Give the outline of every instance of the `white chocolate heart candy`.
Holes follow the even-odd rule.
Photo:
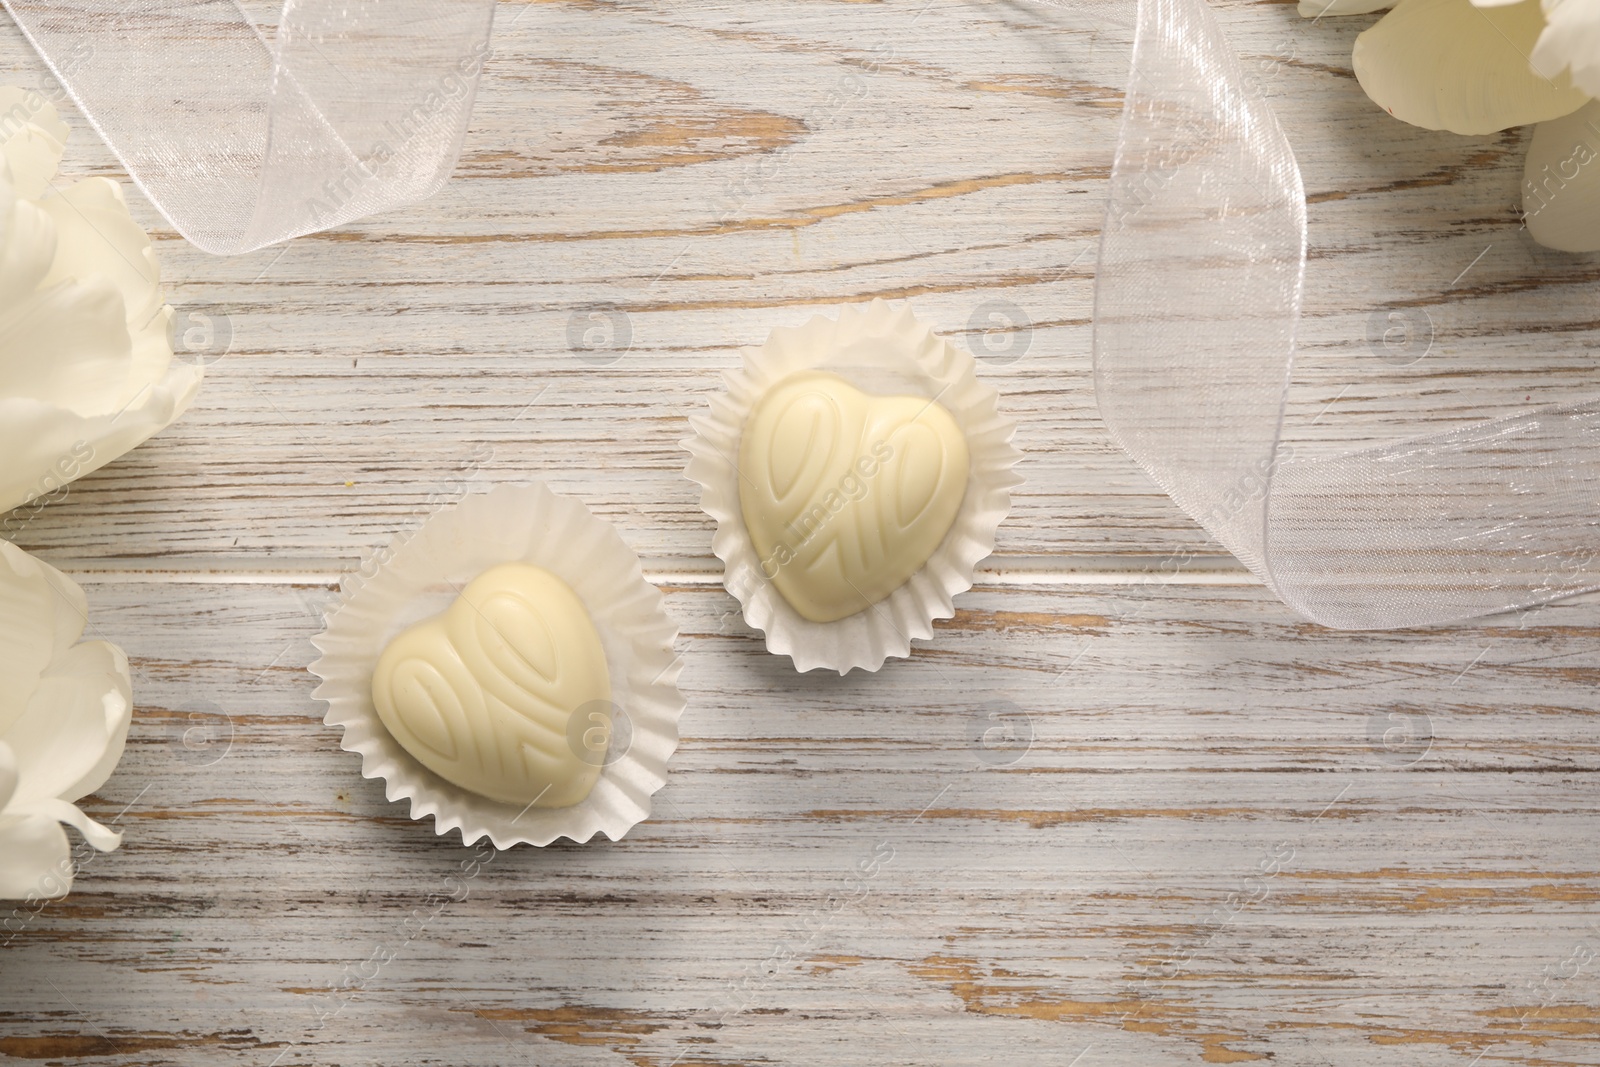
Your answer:
[[[594,731],[572,731],[573,714],[609,707],[610,687],[606,660],[595,627],[578,595],[555,575],[526,563],[506,563],[488,569],[471,581],[445,612],[408,628],[388,644],[379,659],[372,680],[373,701],[381,721],[407,751],[436,774],[463,788],[501,802],[545,808],[565,807],[582,801],[593,788],[603,761],[571,738],[577,733],[587,743]]]
[[[744,424],[739,453],[741,511],[763,571],[793,608],[811,622],[831,622],[856,614],[890,595],[920,569],[940,545],[958,513],[970,474],[966,439],[949,411],[924,396],[870,396],[835,374],[809,370],[784,379],[763,396]]]

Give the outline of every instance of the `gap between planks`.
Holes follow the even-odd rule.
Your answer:
[[[1153,559],[1148,567],[1130,567],[1127,557],[1074,555],[1066,556],[1009,556],[979,568],[974,577],[975,588],[1034,586],[1074,587],[1119,585],[1260,586],[1262,581],[1230,555],[1191,556],[1182,567],[1174,565],[1176,557]],[[348,560],[288,560],[240,566],[237,561],[199,557],[181,561],[163,558],[105,560],[84,564],[45,557],[47,561],[79,582],[87,584],[188,584],[333,585],[355,568]],[[723,568],[719,560],[696,558],[661,558],[643,560],[645,579],[658,586],[721,586]]]

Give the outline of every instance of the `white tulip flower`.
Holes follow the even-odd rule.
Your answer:
[[[1574,252],[1600,252],[1600,99],[1600,0],[1400,0],[1389,13],[1357,38],[1352,62],[1359,82],[1372,100],[1393,115],[1417,126],[1469,135],[1483,135],[1526,124],[1537,124],[1525,164],[1522,219],[1534,241],[1555,249]],[[1299,12],[1307,17],[1364,13],[1389,6],[1389,0],[1300,0]]]
[[[1371,99],[1394,116],[1423,128],[1478,135],[1566,116],[1584,105],[1591,97],[1564,75],[1552,78],[1533,69],[1528,58],[1547,27],[1539,0],[1479,6],[1468,0],[1405,0],[1357,38],[1352,59],[1356,76]]]
[[[54,568],[0,540],[0,744],[0,899],[36,900],[62,896],[70,889],[74,868],[63,823],[75,827],[94,848],[107,851],[120,845],[120,835],[86,816],[75,802],[102,787],[121,757],[133,710],[128,662],[121,649],[106,641],[79,641],[87,623],[87,604],[81,588]]]
[[[41,93],[0,87],[0,457],[0,513],[47,497],[73,479],[114,460],[174,421],[193,399],[202,378],[200,367],[174,360],[169,334],[172,310],[162,299],[159,272],[148,236],[131,217],[117,182],[96,176],[60,186],[55,178],[68,130]]]

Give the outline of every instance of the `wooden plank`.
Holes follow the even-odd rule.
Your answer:
[[[56,559],[174,558],[197,553],[256,563],[274,557],[351,560],[388,540],[429,498],[463,479],[484,485],[544,478],[589,502],[649,558],[706,559],[711,530],[681,472],[686,421],[746,345],[773,328],[876,295],[905,298],[943,333],[973,345],[1013,345],[982,365],[1019,423],[1027,479],[997,549],[1005,557],[1119,554],[1144,561],[1208,541],[1109,441],[1094,410],[1089,363],[1093,254],[1127,56],[1115,26],[1090,33],[1096,10],[1008,4],[770,4],[755,18],[737,4],[507,4],[457,179],[431,202],[238,259],[214,259],[185,246],[136,195],[135,212],[154,229],[175,305],[212,316],[219,331],[205,391],[183,422],[111,467],[84,480],[15,537]],[[1312,201],[1313,257],[1290,431],[1302,456],[1589,393],[1597,326],[1580,289],[1595,279],[1595,259],[1537,253],[1517,230],[1514,210],[1525,134],[1469,139],[1414,130],[1377,112],[1350,76],[1349,47],[1364,19],[1299,20],[1288,4],[1229,3],[1219,12],[1299,149]],[[1431,323],[1432,349],[1408,367],[1375,355],[1367,340],[1373,307],[1399,301]],[[0,34],[0,61],[16,80],[39,80],[39,62],[10,31]],[[77,171],[116,174],[116,165],[79,125],[68,162]],[[986,334],[1009,316],[1028,327]]]
[[[1399,633],[1334,634],[1299,621],[1227,561],[1106,439],[1089,392],[1092,253],[1126,59],[1114,9],[973,3],[581,3],[503,4],[493,57],[457,179],[430,203],[248,257],[220,261],[192,251],[131,196],[156,238],[173,301],[226,327],[200,401],[180,424],[55,502],[16,536],[87,584],[94,630],[133,656],[138,710],[125,761],[90,810],[129,831],[123,850],[89,859],[69,899],[0,917],[0,1063],[744,1064],[757,1062],[1164,1064],[1263,1060],[1295,1065],[1600,1064],[1593,785],[1600,627],[1596,598],[1460,626]],[[685,740],[654,815],[623,842],[512,851],[487,861],[407,820],[325,729],[303,665],[337,573],[464,490],[539,477],[590,502],[646,557],[684,631]],[[724,593],[676,441],[719,373],[770,329],[874,294],[904,296],[944,333],[976,345],[975,313],[998,300],[1031,323],[1025,351],[981,366],[1019,418],[1029,480],[975,591],[929,647],[873,676],[801,677],[763,650]],[[1526,245],[1513,216],[1525,134],[1468,140],[1417,132],[1377,114],[1350,77],[1349,45],[1367,19],[1300,21],[1289,5],[1228,0],[1216,9],[1294,139],[1311,197],[1313,259],[1289,428],[1306,456],[1591,390],[1593,258],[1555,257]],[[1406,366],[1367,342],[1373,306],[1422,310],[1434,344]],[[629,350],[584,347],[591,309],[626,314]],[[0,69],[37,81],[42,68],[10,27],[0,29]],[[117,163],[79,127],[68,167],[116,176]],[[1182,545],[1202,553],[1168,585],[1136,575]]]
[[[685,738],[653,817],[622,842],[511,851],[461,873],[474,853],[408,820],[338,747],[310,696],[308,635],[328,586],[86,576],[95,631],[126,645],[141,701],[124,764],[91,809],[127,829],[125,848],[89,862],[72,896],[13,922],[0,967],[0,1053],[20,1062],[536,1063],[977,1062],[992,1054],[1097,1063],[1274,1062],[1355,1065],[1406,1062],[1597,1063],[1600,988],[1594,981],[1600,875],[1586,841],[1594,824],[1600,600],[1560,604],[1525,617],[1422,632],[1342,635],[1301,624],[1258,587],[1002,587],[971,594],[929,647],[873,676],[796,676],[737,621],[726,593],[700,584],[669,587],[668,610],[683,623]],[[974,745],[978,718],[998,709],[1030,743]]]

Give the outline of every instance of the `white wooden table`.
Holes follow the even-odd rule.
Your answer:
[[[234,260],[190,249],[134,194],[133,210],[154,232],[173,304],[220,327],[202,396],[178,426],[79,484],[15,536],[86,585],[94,630],[129,651],[138,706],[124,762],[88,810],[127,831],[122,850],[88,859],[71,897],[13,919],[0,955],[0,1062],[84,1064],[1077,1064],[1085,1067],[1269,1060],[1296,1065],[1600,1064],[1600,872],[1595,843],[1600,604],[1591,598],[1460,626],[1395,633],[1332,633],[1297,619],[1205,538],[1108,440],[1094,410],[1088,361],[1092,253],[1127,57],[1115,34],[1088,34],[1083,16],[997,0],[505,3],[458,177],[432,202]],[[638,550],[682,627],[685,738],[653,816],[623,840],[480,856],[408,819],[336,744],[304,667],[339,574],[460,492],[536,479],[584,499]],[[906,299],[942,332],[975,347],[1021,428],[1026,485],[979,582],[935,640],[875,675],[795,675],[736,615],[682,462],[686,415],[767,329],[875,296]],[[1290,430],[1309,450],[1371,440],[1594,388],[1596,259],[1544,255],[1517,233],[1514,211],[1526,131],[1469,141],[1410,130],[1374,111],[1349,74],[1349,43],[1370,18],[1302,24],[1290,4],[1229,1],[1218,10],[1295,137],[1312,196],[1311,294]],[[1414,364],[1379,357],[1364,336],[1372,307],[1405,297],[1426,311],[1434,346]],[[117,162],[71,114],[68,170],[118,175]],[[43,84],[42,66],[8,24],[0,48],[11,81]],[[1015,744],[988,750],[973,740],[993,712],[1011,722]],[[1174,553],[1194,554],[1173,580],[1157,578]]]

